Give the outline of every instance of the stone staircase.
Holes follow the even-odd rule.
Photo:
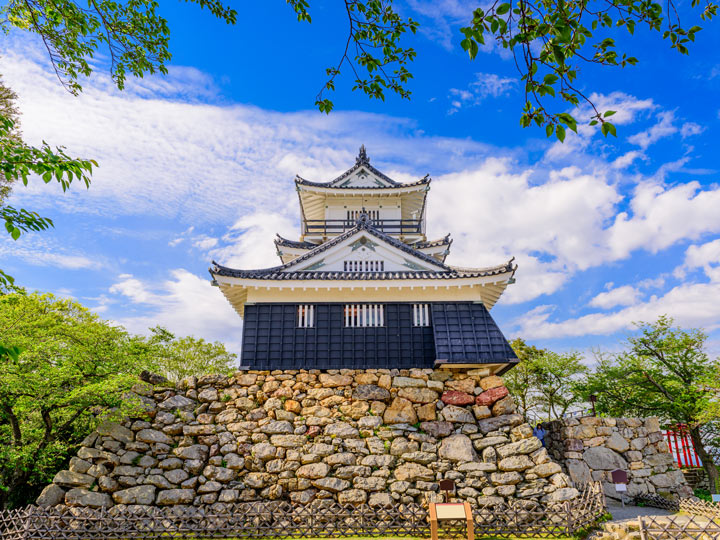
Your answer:
[[[587,540],[640,540],[640,527],[638,519],[628,519],[630,520],[614,521],[607,522],[601,525],[601,530],[595,532],[590,535]]]

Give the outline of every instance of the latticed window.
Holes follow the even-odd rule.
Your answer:
[[[384,306],[376,304],[347,304],[344,309],[345,327],[379,327],[384,326]]]
[[[348,260],[344,262],[344,272],[380,272],[384,271],[384,261],[380,260]]]
[[[413,325],[421,327],[424,326],[430,326],[429,308],[429,304],[413,304]]]
[[[298,305],[298,328],[310,328],[314,327],[314,305]]]

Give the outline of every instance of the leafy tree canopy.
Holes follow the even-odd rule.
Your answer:
[[[237,368],[237,354],[227,352],[223,344],[219,342],[208,342],[203,339],[190,336],[179,338],[163,327],[158,326],[151,329],[152,335],[147,341],[151,348],[151,353],[144,363],[150,371],[161,375],[173,382],[178,382],[184,378],[194,375],[219,374],[230,374]]]
[[[522,412],[528,421],[534,422],[559,418],[584,402],[578,391],[577,385],[580,379],[589,370],[582,363],[580,355],[576,353],[558,353],[528,345],[523,339],[515,339],[510,343],[521,361],[503,377],[510,392],[515,398]]]
[[[125,411],[134,404],[121,400],[123,392],[138,380],[132,374],[142,362],[147,348],[143,341],[129,335],[121,328],[113,326],[74,301],[55,297],[49,294],[29,294],[17,290],[0,296],[0,418],[0,475],[0,508],[33,498],[42,486],[50,481],[57,470],[100,419],[124,403]]]

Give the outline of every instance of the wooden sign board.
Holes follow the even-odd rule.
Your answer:
[[[617,469],[613,471],[612,470],[611,475],[613,483],[618,484],[628,484],[628,476],[627,472],[619,469]]]
[[[466,519],[466,511],[463,503],[439,503],[435,504],[437,519]]]
[[[627,485],[625,484],[616,483],[615,486],[616,491],[619,492],[627,492]]]
[[[474,525],[471,508],[468,502],[462,503],[429,503],[429,517],[431,532],[431,540],[438,540],[438,531],[439,527],[438,523],[440,520],[459,519],[464,519],[466,522],[467,536],[467,540],[475,540],[474,531]]]

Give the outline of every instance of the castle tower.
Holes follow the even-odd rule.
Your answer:
[[[452,242],[449,236],[429,242],[426,237],[426,200],[431,181],[428,176],[407,185],[394,181],[372,166],[363,145],[353,167],[329,183],[316,183],[297,177],[295,183],[301,209],[300,240],[295,241],[279,237],[274,241],[282,264],[272,268],[245,270],[228,268],[214,262],[210,271],[214,282],[243,319],[241,366],[256,370],[315,369],[430,368],[434,367],[485,368],[489,374],[501,374],[517,362],[517,358],[489,312],[513,278],[516,267],[511,261],[487,268],[461,268],[444,264]]]

